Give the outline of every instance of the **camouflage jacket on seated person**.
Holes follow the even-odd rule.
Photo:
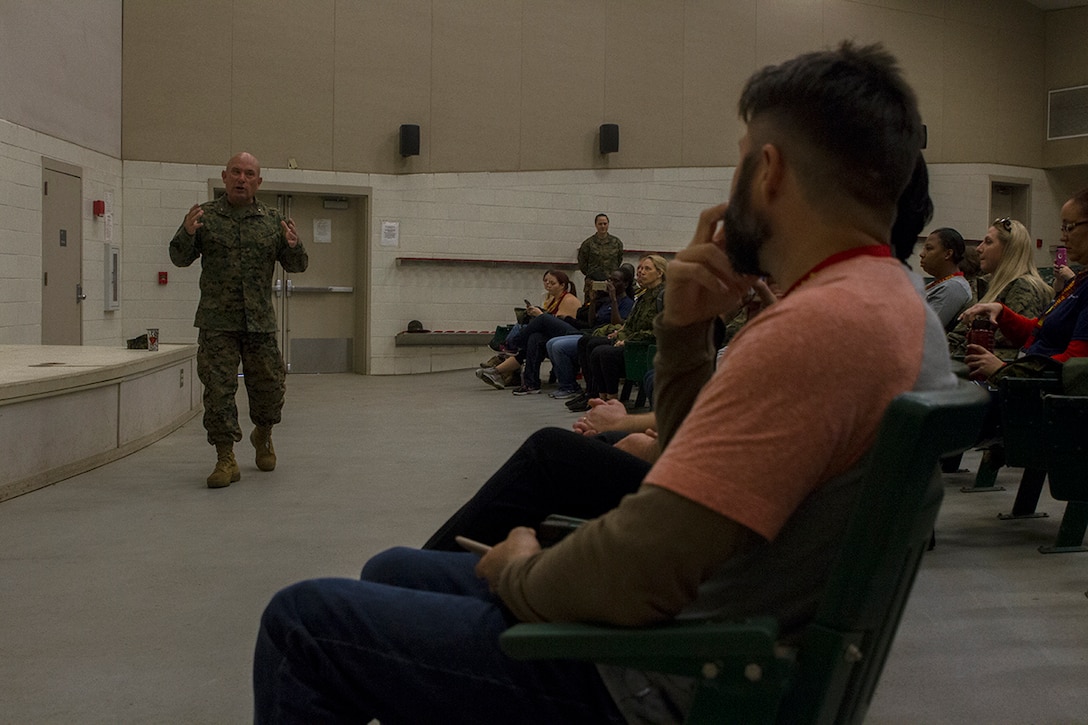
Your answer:
[[[634,341],[641,341],[654,342],[653,320],[664,307],[664,299],[665,283],[663,282],[654,288],[646,289],[639,294],[632,309],[621,328],[617,331],[617,339],[627,342]]]
[[[1044,312],[1052,300],[1052,293],[1049,289],[1032,284],[1025,276],[1012,281],[995,300],[1003,304],[1018,314],[1031,318],[1036,318]],[[961,321],[947,336],[950,354],[954,358],[962,358],[966,353],[966,336],[970,325]],[[1010,342],[999,330],[995,332],[995,355],[1004,360],[1011,360],[1016,358],[1019,352],[1019,347]]]

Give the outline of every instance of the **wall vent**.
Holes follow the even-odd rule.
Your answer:
[[[1048,140],[1052,140],[1075,137],[1088,136],[1088,85],[1079,86],[1048,91]]]

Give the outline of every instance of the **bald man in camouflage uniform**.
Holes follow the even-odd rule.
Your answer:
[[[221,488],[240,480],[240,471],[233,452],[233,444],[242,439],[236,403],[238,365],[241,361],[250,407],[250,417],[255,426],[250,439],[256,450],[256,466],[264,472],[275,469],[276,458],[271,439],[271,428],[280,421],[285,389],[285,369],[276,340],[277,324],[271,300],[271,285],[276,261],[288,272],[303,272],[309,261],[293,222],[254,198],[262,181],[258,159],[245,152],[233,155],[222,174],[227,194],[216,200],[192,206],[169,246],[172,263],[183,268],[201,257],[200,298],[194,324],[198,329],[198,376],[204,386],[204,421],[208,442],[217,448],[217,463],[207,482],[208,488]]]

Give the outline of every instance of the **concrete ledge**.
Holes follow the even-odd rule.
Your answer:
[[[196,345],[162,345],[158,351],[72,346],[0,346],[0,457],[5,461],[0,470],[0,501],[52,484],[117,459],[159,440],[195,416],[201,408],[201,395],[196,376]]]
[[[395,346],[399,347],[404,346],[486,346],[495,333],[486,331],[436,331],[415,333],[403,332],[397,334],[395,338]]]
[[[567,269],[575,270],[579,267],[576,262],[565,261],[557,262],[526,260],[507,260],[472,258],[423,257],[400,256],[395,259],[397,266],[416,265],[462,265],[492,267],[515,267]]]

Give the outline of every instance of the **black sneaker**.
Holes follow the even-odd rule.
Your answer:
[[[566,402],[565,405],[572,410],[583,410],[588,409],[588,395],[583,391],[582,393]],[[584,408],[577,407],[583,405],[587,406]]]
[[[512,394],[516,396],[522,396],[542,393],[540,388],[530,388],[523,385],[513,390]]]

